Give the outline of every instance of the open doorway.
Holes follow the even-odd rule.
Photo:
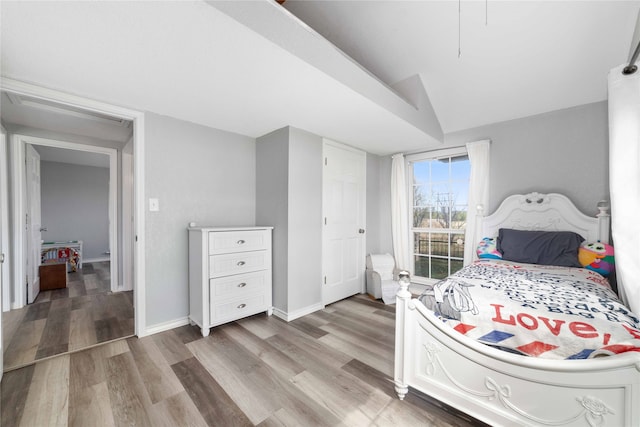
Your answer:
[[[120,240],[131,240],[131,236],[124,236],[119,232],[121,191],[119,184],[118,153],[115,149],[46,138],[21,135],[11,135],[12,150],[13,218],[24,219],[20,227],[14,219],[14,244],[18,253],[24,254],[22,258],[14,257],[15,277],[26,278],[27,284],[14,281],[13,297],[15,309],[34,301],[37,296],[38,266],[49,261],[40,257],[44,249],[51,249],[54,255],[46,257],[53,260],[65,258],[70,267],[69,272],[80,269],[83,260],[110,261],[111,291],[120,291],[119,254]],[[44,200],[51,200],[42,207],[42,188],[47,190]],[[91,221],[90,215],[96,217],[97,221]],[[107,211],[99,212],[101,205]],[[47,216],[42,218],[43,207]],[[67,256],[57,255],[65,251]]]
[[[49,294],[38,302],[48,303],[56,308],[73,308],[74,322],[62,323],[62,330],[71,325],[84,325],[101,321],[102,332],[98,331],[98,343],[107,341],[122,324],[114,327],[106,318],[125,318],[127,335],[140,334],[144,323],[137,310],[133,311],[134,301],[140,299],[135,284],[144,271],[141,267],[134,277],[135,256],[137,252],[135,231],[140,224],[138,208],[134,198],[135,179],[133,170],[138,164],[134,158],[135,142],[140,142],[141,138],[136,139],[135,123],[141,123],[143,115],[129,114],[129,140],[116,147],[108,143],[101,146],[101,137],[80,135],[77,130],[86,130],[93,118],[112,120],[105,114],[92,111],[98,103],[78,98],[73,100],[88,104],[87,115],[95,117],[86,119],[83,108],[67,105],[69,96],[58,94],[58,99],[65,99],[65,103],[57,104],[53,98],[46,99],[44,104],[50,112],[66,114],[76,120],[83,119],[83,124],[64,128],[60,125],[68,121],[68,117],[63,120],[55,120],[54,129],[48,128],[52,120],[42,120],[44,111],[31,112],[30,117],[20,122],[7,115],[5,94],[14,92],[4,91],[2,119],[7,128],[11,142],[10,162],[11,166],[10,185],[13,189],[10,210],[14,218],[23,218],[26,211],[26,204],[23,190],[21,165],[24,158],[22,149],[28,145],[47,150],[53,149],[70,153],[92,153],[107,159],[109,196],[108,219],[108,243],[92,255],[86,246],[82,250],[82,267],[75,272],[67,271],[69,282],[84,282],[84,292],[77,285],[73,291],[66,289],[71,296],[84,298],[64,303],[60,297],[65,291]],[[24,277],[26,253],[29,245],[21,230],[22,225],[14,220],[11,226],[12,240],[12,275],[10,295],[12,314],[27,302],[26,287],[16,279]],[[96,294],[105,283],[108,294],[117,294],[123,291],[134,290],[125,294],[130,308],[119,308],[102,297],[102,303],[92,308],[89,304],[89,295]],[[77,243],[77,237],[47,236],[47,230],[40,240],[51,243]],[[23,85],[19,85],[21,90],[17,93],[29,102],[36,98],[30,95],[44,92],[36,87],[29,87],[30,94],[25,95]],[[30,316],[39,317],[44,310],[45,303],[33,311]],[[13,327],[20,322],[4,321],[3,330]],[[31,329],[36,333],[29,338],[32,346],[38,331],[34,324]],[[102,311],[102,318],[96,319],[87,315]],[[50,357],[52,349],[40,352],[43,357]],[[6,356],[8,334],[4,333],[4,348]],[[68,351],[79,349],[77,343],[68,347]],[[42,327],[49,321],[42,317],[39,322]],[[87,215],[86,211],[81,208],[77,215]],[[41,228],[48,229],[47,224],[43,222]],[[123,218],[132,223],[124,225]],[[61,322],[60,317],[50,323]],[[9,368],[5,357],[5,370]],[[88,329],[84,327],[86,339]],[[16,334],[24,337],[30,334]],[[87,346],[92,343],[86,340]]]
[[[14,242],[24,255],[21,263],[16,262],[17,277],[26,277],[26,283],[14,281],[13,293],[17,308],[7,316],[4,357],[4,369],[8,370],[48,357],[81,349],[134,334],[134,316],[132,292],[123,288],[119,279],[119,239],[132,240],[119,233],[119,175],[117,150],[31,136],[12,135],[13,163],[12,176],[14,218],[24,218],[24,223],[14,228]],[[22,307],[24,302],[33,306]]]

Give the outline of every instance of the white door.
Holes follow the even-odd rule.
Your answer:
[[[366,154],[362,151],[351,148],[325,139],[323,149],[325,164],[323,174],[323,204],[324,218],[323,241],[323,263],[324,279],[322,297],[325,305],[364,291],[364,282],[366,199]]]
[[[27,208],[26,223],[27,243],[26,248],[27,252],[26,261],[27,283],[27,304],[33,303],[39,293],[40,289],[39,267],[41,258],[41,244],[42,240],[41,233],[40,163],[40,156],[31,144],[26,144],[26,184]]]

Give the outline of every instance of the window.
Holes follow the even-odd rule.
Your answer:
[[[444,278],[463,267],[468,198],[470,167],[469,159],[464,148],[447,152],[427,153],[408,157],[409,163],[408,172],[410,179],[411,237],[413,277],[418,282],[426,282]]]

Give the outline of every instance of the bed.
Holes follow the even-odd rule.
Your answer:
[[[573,360],[565,354],[542,358],[519,354],[475,340],[448,325],[441,313],[432,312],[420,299],[412,297],[407,282],[401,284],[396,300],[395,388],[399,398],[403,399],[410,387],[435,398],[491,425],[578,426],[640,426],[640,351],[628,351],[609,357],[599,357]],[[594,218],[582,214],[567,197],[554,193],[549,194],[531,193],[507,197],[492,215],[483,216],[480,208],[476,225],[476,243],[484,237],[498,236],[500,229],[575,232],[588,242],[609,241],[610,219],[606,208],[599,206],[599,212]],[[533,324],[556,332],[562,327],[569,331],[569,323],[555,319],[536,319],[532,316],[519,318],[523,326],[531,328]],[[509,323],[517,317],[501,304],[495,304],[493,316]],[[578,322],[570,331],[592,336],[594,331]],[[515,268],[497,260],[492,268]],[[468,312],[477,308],[472,303],[465,306]],[[638,331],[630,327],[631,338]],[[637,318],[631,313],[631,326]],[[585,280],[594,280],[592,276],[588,273]]]

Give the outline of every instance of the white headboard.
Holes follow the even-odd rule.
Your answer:
[[[522,230],[564,231],[572,231],[578,233],[588,242],[601,241],[609,244],[610,215],[607,207],[597,206],[600,212],[594,217],[587,216],[578,210],[575,206],[566,196],[556,193],[543,194],[535,192],[529,194],[519,195],[512,195],[506,198],[492,215],[482,216],[482,209],[479,205],[476,226],[476,243],[484,237],[497,237],[499,228],[510,228]]]

